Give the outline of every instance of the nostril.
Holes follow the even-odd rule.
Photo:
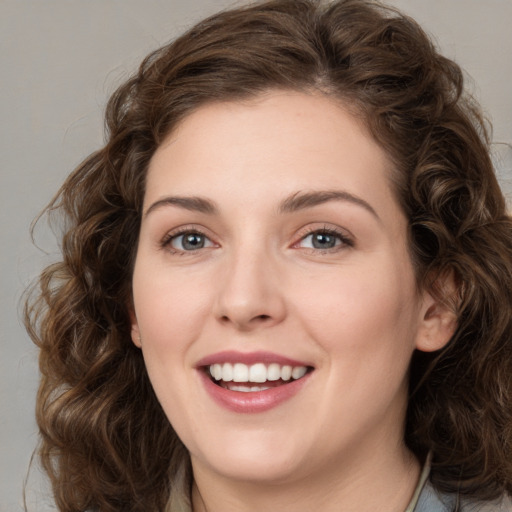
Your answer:
[[[269,315],[264,314],[260,315],[254,316],[252,320],[258,320],[265,321],[271,319],[271,316]],[[229,322],[230,320],[230,318],[226,315],[224,315],[221,317],[221,321],[225,322]]]
[[[261,328],[270,327],[274,322],[279,321],[271,314],[262,314],[250,315],[236,314],[236,311],[233,315],[225,314],[219,317],[218,320],[222,325],[232,325],[241,330],[250,330],[261,327]]]

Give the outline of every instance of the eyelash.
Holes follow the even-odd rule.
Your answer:
[[[160,243],[162,248],[168,250],[171,254],[176,255],[184,255],[189,253],[197,252],[193,250],[188,251],[184,250],[176,249],[172,246],[172,241],[181,236],[188,234],[194,235],[198,235],[205,238],[205,239],[210,240],[207,234],[202,231],[202,230],[195,227],[185,226],[169,233],[164,237]],[[200,248],[196,250],[200,250]]]
[[[317,254],[327,254],[339,251],[347,248],[354,247],[354,240],[348,236],[345,232],[332,227],[325,226],[322,228],[308,228],[305,232],[301,233],[299,241],[294,244],[294,248],[296,246],[305,240],[310,236],[317,234],[322,234],[335,237],[340,241],[340,244],[334,246],[334,247],[325,249],[319,248],[305,248]]]
[[[323,254],[336,252],[345,248],[354,246],[354,241],[343,232],[331,227],[324,227],[322,228],[309,228],[301,234],[298,242],[294,243],[292,247],[296,247],[307,238],[315,234],[323,234],[336,237],[341,243],[326,249],[318,248],[304,248],[312,252]],[[179,237],[187,234],[198,235],[206,239],[211,241],[207,234],[200,229],[193,227],[183,227],[169,233],[163,238],[160,244],[162,248],[168,250],[171,254],[182,255],[198,251],[204,247],[189,251],[185,250],[176,249],[172,247],[172,241]]]

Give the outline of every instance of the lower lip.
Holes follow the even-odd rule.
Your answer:
[[[208,393],[215,402],[222,407],[236,413],[257,413],[267,411],[277,406],[290,399],[300,391],[310,377],[311,372],[299,379],[280,386],[261,391],[245,392],[233,391],[222,387],[214,383],[204,371],[199,370],[205,388]]]

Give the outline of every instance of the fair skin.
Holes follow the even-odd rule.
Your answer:
[[[132,338],[142,350],[151,382],[168,418],[190,453],[194,473],[193,506],[195,511],[369,511],[404,511],[414,490],[420,467],[403,443],[403,426],[407,400],[407,373],[413,350],[439,350],[448,340],[454,329],[454,317],[427,293],[418,291],[406,242],[407,222],[396,200],[390,182],[392,166],[385,152],[340,104],[320,94],[274,91],[252,100],[206,105],[189,115],[154,154],[149,167],[142,222],[133,279]],[[238,383],[231,381],[233,364],[239,363]],[[256,364],[250,383],[242,371]],[[286,366],[295,368],[296,381],[287,374]],[[262,367],[265,382],[253,377]]]

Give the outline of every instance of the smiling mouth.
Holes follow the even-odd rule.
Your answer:
[[[263,391],[285,385],[301,379],[313,370],[313,367],[302,366],[281,365],[277,363],[266,364],[260,363],[249,365],[242,363],[217,363],[205,367],[206,372],[213,382],[219,386],[230,391],[247,392],[256,392]]]

